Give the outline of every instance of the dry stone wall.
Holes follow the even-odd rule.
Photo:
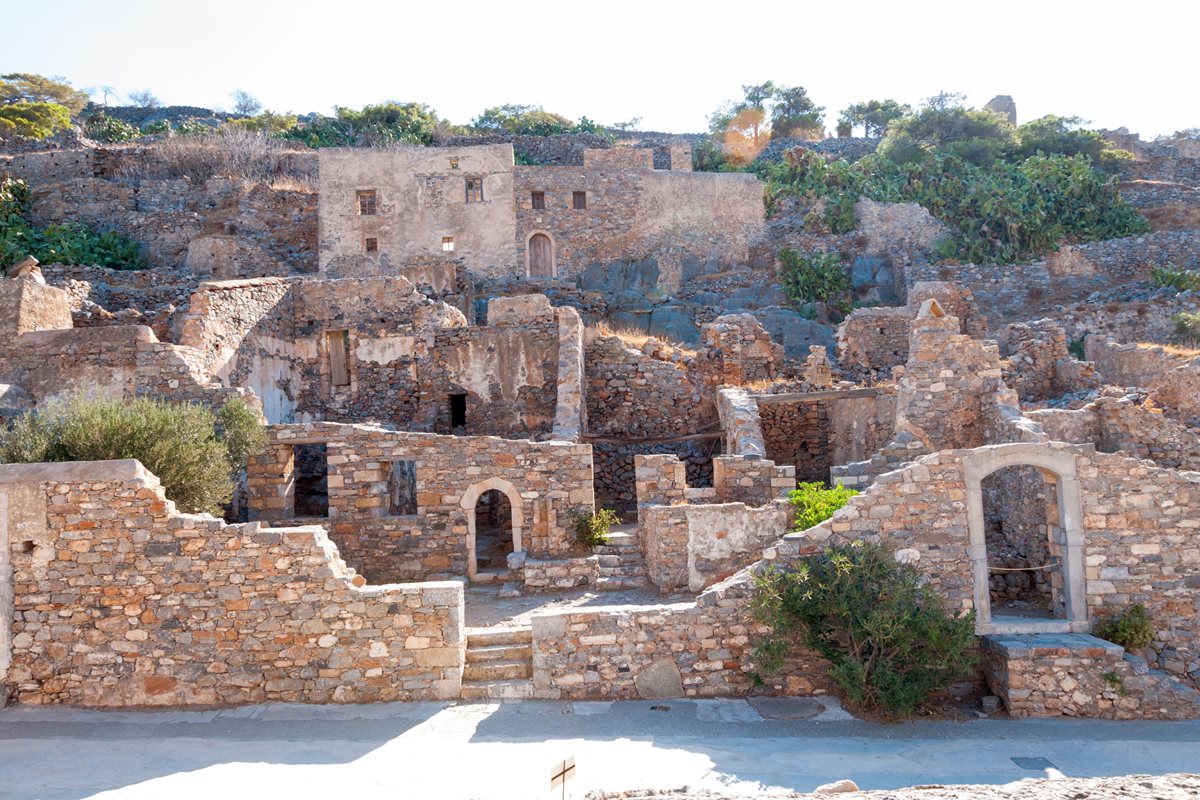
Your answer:
[[[304,444],[325,444],[327,465],[328,518],[331,534],[347,561],[375,584],[472,573],[475,503],[482,491],[500,489],[511,503],[515,548],[543,559],[563,556],[571,546],[570,512],[593,510],[591,449],[589,445],[560,442],[536,442],[485,437],[455,437],[393,431],[364,425],[312,423],[270,427],[270,447],[250,461],[247,475],[251,519],[285,520],[297,517],[295,447]],[[391,501],[398,462],[411,462],[413,506],[410,510],[396,507]]]
[[[319,527],[267,529],[256,523],[232,526],[207,516],[180,515],[165,497],[157,479],[134,461],[0,466],[0,493],[5,499],[0,542],[10,554],[13,573],[12,661],[1,677],[21,703],[66,703],[85,706],[222,705],[264,702],[354,702],[457,698],[465,649],[462,584],[456,582],[364,587]]]

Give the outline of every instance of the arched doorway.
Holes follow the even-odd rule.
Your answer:
[[[527,271],[529,277],[555,277],[555,263],[554,246],[550,237],[546,233],[537,232],[530,237],[527,243]]]
[[[507,555],[513,551],[512,509],[509,499],[500,490],[492,489],[483,493],[476,502],[475,513],[475,567],[477,575],[486,573],[495,574],[507,572]]]
[[[512,483],[500,478],[491,478],[471,486],[465,491],[460,504],[467,522],[468,577],[473,580],[488,581],[507,571],[507,554],[523,550],[523,523],[524,511],[520,495]]]

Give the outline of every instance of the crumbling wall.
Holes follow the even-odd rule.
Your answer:
[[[640,454],[675,454],[688,464],[688,483],[694,486],[711,485],[711,457],[719,452],[720,433],[709,439],[668,441],[714,429],[719,421],[713,395],[706,390],[699,379],[677,364],[659,360],[629,348],[616,336],[591,335],[585,343],[586,403],[589,435],[595,447],[597,503],[624,513],[632,512],[636,503],[634,456]]]
[[[181,515],[165,497],[157,479],[134,461],[0,466],[1,541],[8,547],[13,571],[14,611],[11,664],[2,679],[14,689],[17,702],[36,704],[63,703],[87,706],[203,706],[274,702],[353,702],[449,699],[458,697],[465,649],[462,585],[454,582],[364,588],[320,527],[266,529],[257,524],[229,525],[207,516]]]
[[[1015,391],[1023,402],[1033,402],[1057,398],[1067,393],[1096,387],[1099,383],[1094,364],[1077,361],[1070,355],[1065,331],[1052,319],[1042,319],[1027,323],[1013,323],[1003,328],[998,337],[1005,383]]]
[[[591,447],[582,443],[536,442],[488,437],[456,437],[392,431],[376,427],[325,422],[270,427],[270,447],[250,460],[248,471],[249,510],[252,519],[285,520],[296,516],[294,448],[302,444],[325,443],[328,468],[328,515],[332,537],[347,561],[373,582],[383,583],[468,573],[469,545],[468,515],[475,511],[461,504],[471,488],[497,480],[512,488],[508,499],[514,504],[513,521],[522,549],[539,558],[561,556],[571,547],[571,511],[593,509]],[[391,503],[394,463],[411,462],[413,509],[394,508]]]

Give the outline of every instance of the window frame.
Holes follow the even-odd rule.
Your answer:
[[[546,210],[545,198],[545,191],[531,191],[531,210]]]
[[[356,195],[358,214],[360,216],[378,216],[378,191],[374,189],[370,190],[357,190]]]
[[[588,208],[587,199],[587,190],[572,191],[572,204],[573,210],[585,210]]]
[[[470,176],[465,179],[465,201],[467,204],[480,203],[484,203],[484,182],[482,176]]]

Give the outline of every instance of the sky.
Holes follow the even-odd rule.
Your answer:
[[[876,2],[872,0],[760,0],[485,2],[338,0],[194,0],[0,0],[0,26],[7,34],[0,55],[0,73],[19,71],[61,76],[83,89],[115,88],[112,104],[122,104],[128,91],[148,89],[165,103],[231,110],[231,91],[244,89],[275,111],[330,113],[334,105],[357,107],[386,100],[425,102],[453,123],[466,123],[486,107],[506,103],[535,104],[577,120],[582,115],[606,125],[641,116],[643,130],[694,132],[706,129],[708,116],[721,102],[741,96],[741,85],[764,82],[803,87],[826,112],[826,127],[832,132],[838,111],[856,101],[888,97],[913,104],[942,90],[966,94],[968,105],[981,106],[998,93],[1013,96],[1021,123],[1050,113],[1082,117],[1098,128],[1125,127],[1147,138],[1200,124],[1195,36],[1200,17],[1198,0],[1162,0],[1146,5],[1098,0]]]

